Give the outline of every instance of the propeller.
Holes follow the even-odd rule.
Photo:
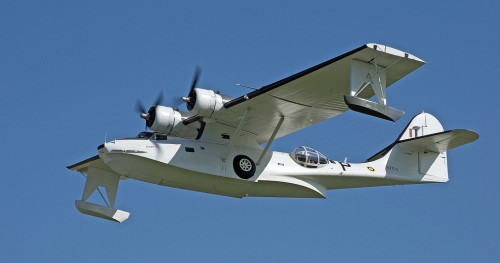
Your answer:
[[[156,106],[160,105],[163,101],[163,93],[161,90],[153,105],[149,110],[146,110],[146,109],[143,103],[138,99],[135,106],[135,111],[140,114],[140,117],[145,120],[146,120],[146,127],[150,127],[153,123],[155,118],[155,112]]]
[[[156,100],[155,99],[155,103],[152,105],[156,106],[162,104],[163,100],[163,91],[160,91],[160,92]]]
[[[194,106],[196,102],[196,93],[194,89],[196,88],[199,78],[201,74],[201,70],[199,66],[196,66],[191,85],[190,90],[188,94],[188,96],[184,97],[181,98],[181,101],[186,103],[187,107],[187,108],[190,112]]]
[[[152,107],[147,110],[142,102],[138,99],[135,106],[135,112],[139,113],[142,119],[146,120],[146,128],[152,126],[155,120],[156,106],[162,104],[163,100],[163,92],[161,91],[154,103]],[[196,101],[196,94],[195,89],[199,80],[201,74],[201,70],[199,66],[196,66],[194,74],[192,80],[188,96],[184,97],[181,97],[180,101],[185,102],[188,110],[190,111],[194,108]],[[200,116],[193,116],[183,121],[185,125],[195,122],[203,118]]]
[[[141,114],[141,118],[143,118],[143,114],[147,111],[146,110],[142,102],[138,99],[135,106],[134,111],[140,114]]]

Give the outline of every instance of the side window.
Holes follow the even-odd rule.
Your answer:
[[[167,136],[165,135],[160,134],[156,134],[156,135],[155,139],[158,140],[167,140]]]

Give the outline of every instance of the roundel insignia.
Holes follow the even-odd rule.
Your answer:
[[[366,167],[369,171],[374,172],[375,172],[375,169],[373,167],[369,166],[367,167]]]

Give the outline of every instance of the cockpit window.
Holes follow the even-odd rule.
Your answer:
[[[152,132],[141,132],[135,137],[137,138],[141,138],[148,139],[153,135],[155,134]]]
[[[167,136],[165,135],[159,134],[157,133],[150,139],[155,140],[167,140]]]
[[[167,136],[166,135],[150,132],[141,132],[134,138],[138,139],[142,139],[159,140],[167,140]]]
[[[317,151],[311,148],[303,146],[296,148],[295,150],[290,153],[291,158],[297,163],[302,166],[310,168],[316,168],[324,166],[328,164],[328,160],[324,155]]]

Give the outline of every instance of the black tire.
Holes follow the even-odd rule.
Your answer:
[[[254,174],[256,170],[256,168],[255,164],[252,159],[244,155],[237,155],[233,160],[233,168],[236,173],[239,177],[243,179],[247,179],[251,178]]]

